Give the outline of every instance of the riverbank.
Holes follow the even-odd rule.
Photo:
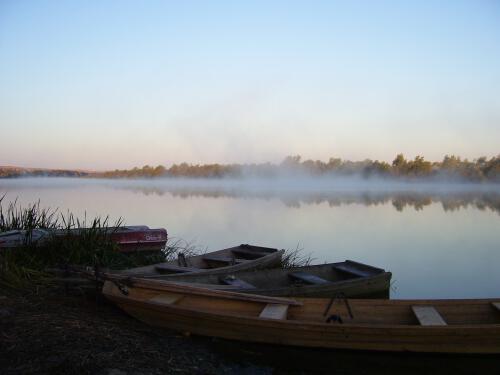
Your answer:
[[[43,291],[42,295],[4,296],[0,289],[0,366],[3,374],[65,374],[69,373],[113,375],[136,374],[201,374],[270,373],[266,368],[234,363],[223,358],[210,350],[210,340],[202,339],[193,339],[171,332],[149,327],[131,318],[99,297],[65,295],[58,291]]]

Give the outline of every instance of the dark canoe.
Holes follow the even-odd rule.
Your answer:
[[[341,262],[285,269],[270,269],[240,272],[221,275],[191,274],[185,274],[177,276],[175,282],[214,289],[225,290],[271,296],[320,297],[331,297],[341,293],[347,297],[366,298],[389,298],[391,273],[379,268],[349,260]]]
[[[34,229],[30,231],[24,230],[12,230],[4,232],[0,232],[0,250],[10,248],[14,248],[21,247],[27,245],[37,245],[38,243],[42,243],[49,237],[49,233],[47,230],[39,229]]]
[[[125,281],[114,279],[112,275],[103,285],[103,294],[129,314],[148,324],[187,333],[242,341],[307,347],[383,351],[457,353],[500,353],[500,299],[468,300],[397,300],[363,299],[299,298],[294,299],[253,295],[180,285],[174,282],[132,278]]]
[[[116,273],[138,277],[153,278],[164,278],[168,279],[188,274],[218,275],[231,273],[244,270],[249,270],[269,268],[279,266],[284,250],[280,250],[272,248],[243,244],[241,245],[187,258],[181,256],[177,259],[169,262],[160,263],[147,266],[134,268],[122,271],[117,271]]]

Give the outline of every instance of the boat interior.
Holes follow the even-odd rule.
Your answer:
[[[332,263],[295,268],[283,269],[279,268],[254,271],[242,271],[235,274],[227,275],[201,275],[192,274],[180,275],[176,280],[182,283],[207,284],[221,286],[227,286],[219,289],[262,289],[309,285],[321,285],[334,283],[349,280],[374,276],[386,272],[382,269],[352,261],[347,260],[343,262]]]
[[[279,249],[244,244],[241,245],[197,256],[187,257],[182,253],[179,254],[176,260],[128,270],[122,273],[133,274],[151,274],[156,276],[163,275],[180,274],[194,272],[201,270],[211,269],[232,266],[258,259],[271,254],[276,253]]]

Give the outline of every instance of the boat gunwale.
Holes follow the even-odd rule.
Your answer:
[[[131,287],[136,288],[152,290],[162,292],[170,292],[182,294],[191,294],[204,297],[209,296],[224,299],[229,299],[261,303],[273,303],[277,304],[281,303],[293,306],[301,306],[303,303],[291,298],[266,296],[247,294],[230,291],[214,290],[198,287],[180,285],[173,280],[155,280],[133,277],[125,277],[112,274],[99,274],[104,276],[104,280],[112,283],[121,282],[126,286],[130,285]]]
[[[264,264],[268,261],[272,261],[276,259],[281,259],[285,251],[284,249],[278,250],[275,251],[255,259],[248,260],[239,264],[213,268],[200,268],[195,271],[189,272],[190,275],[211,274],[216,275],[220,273],[222,274],[233,271],[235,272],[251,270],[254,266],[258,266]],[[173,263],[170,261],[137,268],[145,268],[144,272],[136,273],[132,272],[128,273],[130,270],[117,271],[117,274],[134,277],[138,277],[150,280],[166,280],[175,278],[180,275],[176,273],[168,274],[151,274],[146,271],[146,268],[153,270],[155,266],[165,264],[167,265]],[[218,250],[204,254],[196,255],[189,258],[202,258],[207,255],[213,253],[217,253],[230,250],[234,248],[238,248],[239,246]],[[273,247],[268,249],[274,249]]]
[[[152,306],[155,310],[160,312],[164,309],[169,309],[177,311],[187,311],[199,315],[217,318],[246,319],[257,322],[266,322],[286,326],[290,324],[300,326],[304,329],[308,326],[317,327],[332,327],[328,330],[335,329],[350,328],[387,329],[406,329],[421,331],[421,330],[442,331],[447,331],[461,329],[476,330],[474,329],[500,328],[500,323],[494,324],[467,324],[439,326],[428,326],[404,324],[384,324],[362,323],[345,323],[338,325],[334,325],[324,322],[317,322],[306,320],[288,320],[261,318],[258,316],[239,315],[211,312],[193,308],[177,306],[174,304],[167,304],[156,301],[147,301],[129,297],[122,297],[118,295],[114,295],[106,294],[106,297],[112,300],[127,301],[125,304],[139,305],[146,308]],[[492,299],[491,302],[500,302],[500,300]],[[390,300],[393,301],[408,301],[406,300]],[[123,305],[124,303],[117,302],[118,304]]]
[[[303,291],[320,291],[323,289],[327,289],[347,286],[367,283],[374,282],[382,281],[386,279],[390,282],[392,277],[392,273],[386,270],[385,272],[369,276],[364,277],[360,277],[335,281],[330,281],[326,284],[317,285],[316,283],[311,285],[305,284],[298,286],[291,285],[287,286],[278,287],[270,288],[261,288],[257,287],[253,289],[245,290],[245,293],[250,293],[258,291],[259,293],[263,293],[267,291],[275,292],[288,290],[294,288],[300,289]],[[182,279],[178,281],[178,282],[182,282]]]

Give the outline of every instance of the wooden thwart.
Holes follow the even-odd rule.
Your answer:
[[[233,277],[229,276],[220,279],[221,282],[226,285],[230,285],[243,289],[255,289],[255,286],[241,279],[240,279]]]
[[[447,325],[447,324],[437,310],[433,306],[429,306],[411,306],[412,310],[417,318],[421,326],[443,326]]]
[[[185,267],[167,264],[164,264],[160,265],[156,265],[155,268],[158,272],[164,272],[183,273],[199,271],[201,269],[190,267]]]
[[[287,314],[289,305],[283,304],[267,304],[262,311],[259,316],[260,318],[273,319],[281,320],[287,318]]]
[[[333,266],[334,269],[340,271],[359,277],[367,277],[373,274],[372,273],[372,272],[359,269],[355,267],[348,264],[339,264]]]
[[[294,273],[289,273],[288,275],[291,279],[298,280],[307,284],[316,285],[327,284],[330,282],[317,276],[309,273],[303,272],[292,272]]]
[[[151,302],[155,302],[169,305],[174,304],[180,300],[183,296],[178,294],[160,294],[150,299]]]
[[[269,255],[269,254],[270,253],[251,250],[241,249],[234,249],[233,248],[232,253],[245,259],[256,259]]]
[[[207,255],[202,257],[204,260],[210,262],[215,262],[229,264],[238,264],[246,261],[244,260],[233,257],[227,256],[213,256]]]

